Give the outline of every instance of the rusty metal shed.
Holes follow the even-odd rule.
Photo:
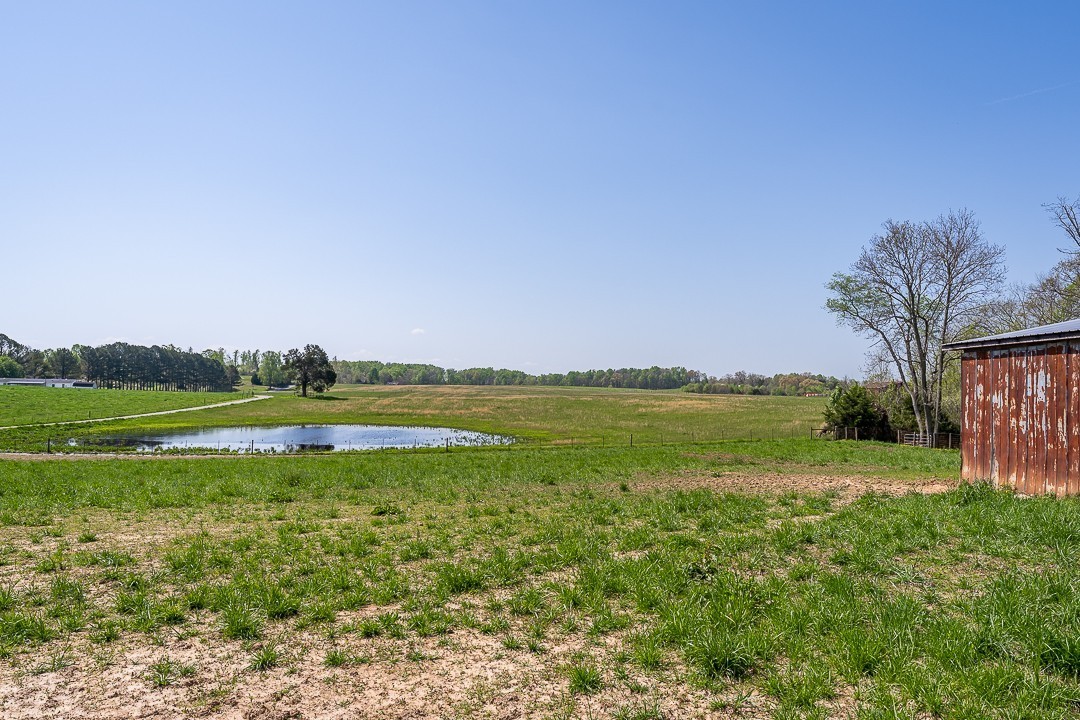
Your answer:
[[[967,481],[986,480],[1024,494],[1080,494],[1080,319],[1015,332],[947,344],[945,350],[961,350],[962,436],[962,477]]]

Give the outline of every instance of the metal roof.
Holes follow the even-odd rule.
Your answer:
[[[942,347],[946,350],[960,350],[999,346],[1006,346],[1080,338],[1080,318],[1068,321],[1052,324],[1001,334],[949,343]]]

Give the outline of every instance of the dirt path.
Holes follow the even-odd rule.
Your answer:
[[[93,423],[117,420],[132,419],[202,410],[247,403],[271,398],[271,395],[257,395],[250,398],[228,401],[209,405],[121,416],[117,416],[102,418],[44,423],[6,426],[0,426],[0,430],[5,430],[32,427],[46,427]]]

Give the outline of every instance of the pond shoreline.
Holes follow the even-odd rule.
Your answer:
[[[69,447],[76,451],[86,447],[115,447],[143,454],[174,453],[192,451],[221,452],[225,454],[289,454],[319,452],[334,453],[371,450],[498,446],[514,444],[514,437],[445,427],[356,424],[295,424],[285,425],[214,427],[195,430],[158,431],[108,434],[69,442]]]

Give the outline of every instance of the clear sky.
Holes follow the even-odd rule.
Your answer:
[[[1028,281],[1055,263],[1066,240],[1051,224],[1041,204],[1080,193],[1080,61],[1072,35],[1080,23],[1080,3],[794,2],[158,2],[0,2],[0,331],[37,348],[108,342],[280,350],[313,342],[340,358],[434,362],[449,367],[502,366],[536,372],[629,366],[682,365],[720,375],[738,369],[860,376],[865,344],[824,312],[825,284],[889,218],[924,220],[963,206],[975,212],[988,239],[1006,246],[1011,280]]]

